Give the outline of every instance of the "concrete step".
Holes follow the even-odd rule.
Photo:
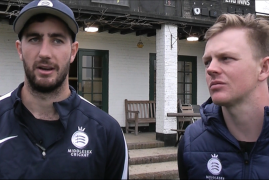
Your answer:
[[[176,158],[177,160],[177,147],[164,147],[164,142],[156,140],[156,133],[141,133],[136,136],[130,133],[125,135],[126,139],[130,157],[129,162],[129,179],[174,179],[179,180],[177,163]]]
[[[133,179],[174,179],[178,180],[179,179],[178,172],[177,161],[171,161],[169,162],[164,162],[147,164],[131,165],[129,167],[129,178],[130,180]]]
[[[137,149],[129,150],[129,157],[130,155],[129,163],[130,165],[141,164],[155,163],[171,161],[176,161],[177,159],[177,147],[157,147],[159,148],[143,149]]]
[[[164,145],[164,143],[165,142],[156,140],[156,133],[139,133],[137,136],[132,133],[125,133],[124,135],[126,139],[127,145],[129,150],[134,149],[143,149],[150,148],[163,147]]]
[[[164,147],[164,142],[160,141],[149,141],[145,142],[140,142],[128,143],[127,141],[127,145],[129,150],[136,149],[146,149],[151,148]]]

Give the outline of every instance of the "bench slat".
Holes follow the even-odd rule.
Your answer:
[[[155,101],[139,100],[129,100],[125,99],[125,104],[126,122],[126,133],[133,130],[129,128],[129,123],[135,123],[135,135],[139,134],[138,133],[138,124],[141,123],[149,123],[156,122],[156,103]]]

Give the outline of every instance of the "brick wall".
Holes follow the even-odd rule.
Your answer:
[[[170,130],[176,128],[176,118],[171,118],[166,115],[169,112],[177,112],[177,43],[174,43],[173,47],[171,47],[171,43],[175,42],[177,38],[177,26],[173,25],[162,25],[162,28],[159,30],[157,30],[156,37],[156,48],[158,53],[156,57],[156,82],[157,80],[156,87],[156,132],[165,134],[172,133]]]

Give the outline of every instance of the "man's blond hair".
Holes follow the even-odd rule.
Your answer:
[[[256,58],[262,58],[268,56],[269,56],[269,24],[267,20],[263,18],[258,18],[253,14],[248,14],[244,16],[243,15],[229,14],[221,14],[216,21],[213,26],[209,28],[205,34],[205,40],[207,41],[214,36],[226,30],[227,29],[234,28],[243,29],[247,30],[247,33],[248,41],[252,46],[254,48],[253,55],[254,54]]]

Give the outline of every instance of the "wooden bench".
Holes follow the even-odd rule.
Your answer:
[[[129,131],[135,132],[135,135],[138,135],[138,124],[145,123],[151,123],[156,122],[156,103],[155,101],[141,100],[129,100],[125,99],[125,105],[126,125],[126,133],[129,133]],[[133,123],[134,123],[135,126],[134,129],[130,129],[130,124]]]

